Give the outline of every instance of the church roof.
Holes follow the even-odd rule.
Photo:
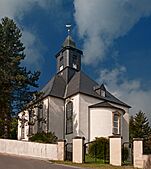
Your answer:
[[[102,102],[89,106],[91,108],[101,108],[99,107],[106,108],[112,108],[121,110],[125,112],[124,110],[118,107],[114,106],[111,104],[105,101],[103,102]]]
[[[45,86],[41,91],[42,93],[43,91],[43,97],[49,96],[49,95],[57,97],[62,98],[64,97],[65,89],[66,89],[66,85],[64,80],[61,76],[57,76],[57,75],[53,77]]]
[[[69,46],[75,48],[76,48],[76,44],[75,43],[70,35],[68,35],[63,44],[63,47],[65,47]]]
[[[44,93],[43,97],[49,96],[53,96],[65,99],[73,95],[78,93],[82,93],[90,96],[98,98],[101,100],[108,101],[114,103],[130,108],[130,106],[121,101],[115,97],[108,91],[105,88],[104,85],[102,85],[103,89],[105,89],[106,94],[105,93],[105,97],[102,96],[97,93],[94,89],[95,86],[99,86],[99,84],[86,75],[84,72],[80,71],[76,72],[75,73],[75,74],[71,79],[67,85],[64,80],[61,76],[60,74],[55,75],[46,85],[42,90]]]

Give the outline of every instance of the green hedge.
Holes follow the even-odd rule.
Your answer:
[[[56,143],[58,139],[55,135],[55,134],[51,132],[47,133],[43,132],[39,132],[41,133],[37,133],[30,137],[29,140],[29,141],[43,143]]]
[[[104,159],[108,160],[109,158],[109,140],[107,138],[99,137],[101,138],[97,138],[93,141],[95,142],[90,143],[88,150],[89,155],[95,158],[103,159],[104,161]]]

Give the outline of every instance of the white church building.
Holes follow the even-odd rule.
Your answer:
[[[91,141],[95,139],[95,137],[106,137],[115,135],[119,135],[123,137],[122,142],[129,141],[129,108],[131,107],[114,96],[107,90],[103,84],[99,84],[92,79],[81,70],[81,59],[83,52],[77,48],[75,43],[72,39],[70,35],[68,35],[64,42],[60,51],[56,54],[57,68],[57,72],[44,87],[41,91],[42,95],[39,100],[28,105],[26,109],[18,114],[18,140],[28,140],[31,135],[41,131],[48,132],[54,132],[56,136],[60,139],[65,139],[69,142],[71,142],[72,138],[76,136],[81,136],[85,137],[86,141]]]

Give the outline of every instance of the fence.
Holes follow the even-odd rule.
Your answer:
[[[84,162],[87,163],[109,163],[109,144],[105,142],[101,142],[103,143],[100,145],[95,141],[90,141],[92,142],[88,142],[84,144]]]
[[[67,143],[65,146],[65,160],[70,161],[72,161],[73,148],[73,144],[71,143]]]
[[[125,165],[132,165],[133,163],[133,143],[129,142],[124,142],[122,145],[122,164]]]
[[[0,140],[0,153],[15,154],[13,155],[25,156],[43,158],[51,160],[60,160],[64,161],[65,159],[65,153],[66,155],[66,159],[71,160],[74,162],[78,163],[82,163],[84,159],[84,155],[86,155],[88,151],[87,148],[90,146],[88,145],[93,143],[88,143],[84,144],[84,138],[82,137],[77,137],[73,139],[73,143],[71,144],[72,143],[65,144],[65,140],[61,140],[56,144],[47,144],[30,142],[13,140],[1,139]],[[141,139],[134,139],[133,146],[133,157],[134,167],[149,169],[151,168],[151,155],[143,155],[143,140]],[[106,154],[105,150],[104,152],[105,157],[104,162],[108,161],[108,159],[110,156],[109,163],[113,165],[121,166],[122,156],[121,150],[122,146],[121,141],[121,137],[119,136],[111,136],[109,140],[110,140],[109,144],[110,149],[109,157],[105,155]],[[93,158],[95,162],[98,160],[97,156]],[[97,146],[96,149],[95,148],[93,149],[99,151],[98,150]],[[94,154],[95,156],[95,151]]]

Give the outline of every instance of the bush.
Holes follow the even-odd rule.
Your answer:
[[[49,133],[41,132],[42,133],[37,133],[30,137],[29,140],[29,141],[43,143],[56,143],[58,139],[55,135],[54,133],[50,132]]]
[[[94,142],[90,143],[88,151],[89,155],[95,158],[104,159],[108,160],[109,158],[109,140],[107,138],[99,137],[101,138],[96,138]]]
[[[147,155],[150,154],[151,154],[151,135],[148,139],[144,140],[143,145],[143,153]]]

